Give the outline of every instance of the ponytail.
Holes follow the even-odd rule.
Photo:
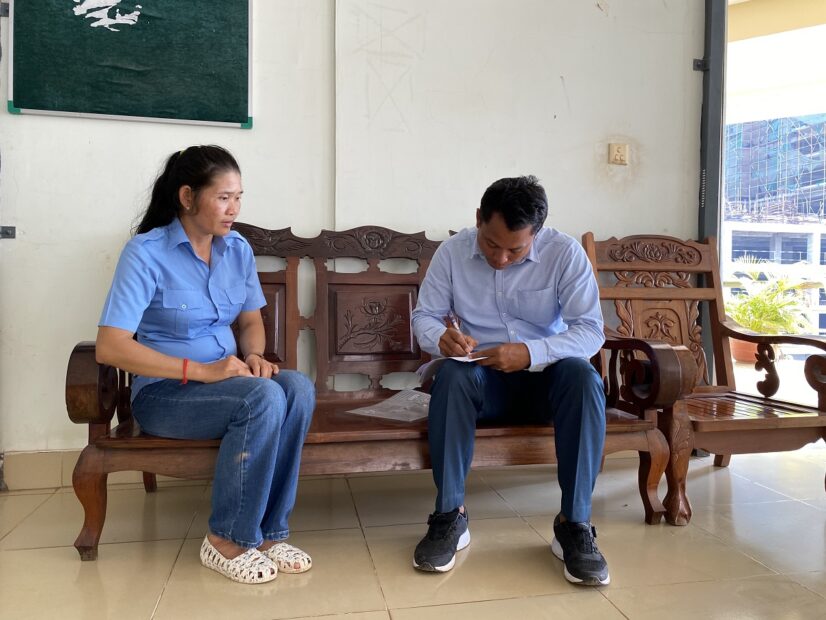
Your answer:
[[[160,174],[153,185],[149,204],[139,223],[133,230],[133,234],[141,234],[172,223],[182,208],[178,196],[180,187],[189,186],[197,197],[198,191],[211,184],[216,175],[230,171],[240,173],[240,169],[236,160],[227,150],[219,146],[209,145],[188,147],[169,156]]]

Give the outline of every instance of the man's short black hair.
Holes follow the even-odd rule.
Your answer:
[[[509,230],[516,231],[530,226],[533,234],[537,233],[542,227],[547,216],[547,199],[546,192],[534,175],[507,178],[503,178],[496,181],[487,188],[481,200],[480,213],[482,222],[489,222],[494,213],[499,213],[504,220]]]

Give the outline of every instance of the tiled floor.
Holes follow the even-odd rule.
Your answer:
[[[635,485],[636,459],[609,459],[595,491],[593,518],[611,570],[612,585],[598,589],[578,588],[565,582],[560,562],[550,553],[551,521],[560,501],[553,466],[473,471],[467,501],[471,517],[472,545],[460,554],[455,569],[444,575],[418,573],[411,566],[412,549],[423,533],[434,494],[428,473],[301,479],[291,541],[314,555],[314,569],[303,575],[280,575],[276,581],[262,586],[237,585],[200,566],[197,548],[206,528],[210,489],[207,485],[163,485],[156,494],[146,495],[138,484],[110,487],[108,516],[98,561],[82,563],[71,545],[82,521],[82,511],[70,488],[0,494],[0,618],[119,618],[158,619],[239,617],[245,619],[312,618],[375,620],[546,618],[606,619],[681,618],[826,618],[826,447],[821,443],[798,452],[734,457],[729,469],[714,469],[710,457],[692,461],[689,484],[695,514],[689,527],[645,526]]]

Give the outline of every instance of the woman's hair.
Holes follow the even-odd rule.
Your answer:
[[[155,181],[152,191],[150,202],[137,227],[133,230],[134,234],[145,233],[157,227],[168,225],[177,217],[182,206],[178,196],[180,187],[189,186],[195,195],[203,188],[210,185],[216,175],[231,171],[240,172],[239,165],[233,156],[223,147],[212,145],[191,146],[172,154],[167,160],[162,171]]]

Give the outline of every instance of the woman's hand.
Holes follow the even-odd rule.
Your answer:
[[[195,372],[190,374],[191,379],[205,383],[214,383],[228,378],[240,376],[254,376],[250,368],[244,361],[233,355],[216,361],[217,362],[193,364]]]
[[[252,376],[266,378],[271,378],[274,374],[278,374],[280,368],[275,364],[271,363],[258,353],[252,353],[245,356],[245,361],[252,374]]]

